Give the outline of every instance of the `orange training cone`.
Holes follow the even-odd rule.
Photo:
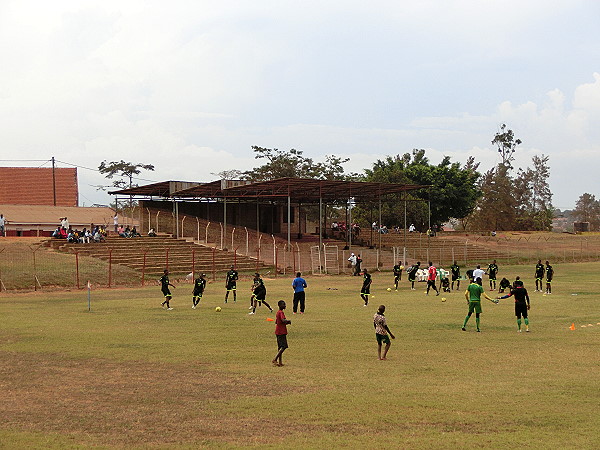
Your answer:
[[[575,326],[573,322],[572,325],[568,328],[571,330],[575,330]]]
[[[272,318],[267,317],[266,320],[267,321],[274,321],[274,319]]]

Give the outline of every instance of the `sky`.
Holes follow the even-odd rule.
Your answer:
[[[50,167],[48,161],[55,156],[58,167],[78,166],[80,205],[108,204],[112,198],[96,186],[109,184],[96,170],[103,160],[153,164],[156,171],[140,174],[139,184],[169,180],[208,182],[219,178],[217,173],[231,169],[248,170],[263,163],[254,159],[252,145],[287,150],[294,148],[319,162],[331,154],[351,158],[345,165],[346,172],[362,172],[378,159],[422,148],[433,164],[446,156],[462,164],[473,155],[484,172],[500,161],[491,140],[504,122],[523,143],[518,147],[515,166],[526,168],[534,155],[549,155],[554,207],[570,209],[585,191],[600,197],[600,52],[600,1],[503,0],[406,0],[361,2],[350,0],[158,1],[0,0],[0,166]]]

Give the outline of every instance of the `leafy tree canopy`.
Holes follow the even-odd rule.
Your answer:
[[[255,154],[255,159],[267,160],[264,164],[249,171],[242,172],[242,177],[254,181],[262,181],[271,180],[284,177],[293,177],[334,180],[341,180],[348,179],[354,175],[345,175],[343,165],[349,158],[342,158],[332,155],[327,155],[324,163],[315,163],[312,158],[303,156],[303,151],[292,149],[288,151],[253,146],[252,148]]]
[[[431,225],[440,225],[452,218],[462,218],[471,213],[480,194],[477,184],[479,173],[474,169],[475,163],[471,160],[463,167],[458,163],[452,163],[449,157],[445,157],[439,164],[434,165],[430,163],[423,149],[416,149],[411,153],[387,157],[374,163],[373,168],[365,170],[364,181],[372,181],[410,184],[431,185],[430,188],[413,191],[409,196],[409,200],[424,200],[417,203],[411,201],[407,208],[408,222],[424,225],[424,213],[427,208],[427,201],[431,199]],[[391,225],[402,223],[404,215],[404,204],[400,196],[393,196],[390,200],[386,200],[382,206],[384,224]]]
[[[126,162],[122,160],[117,162],[118,161],[107,162],[105,159],[98,167],[99,172],[105,175],[109,180],[116,176],[120,177],[125,179],[114,180],[112,184],[115,187],[123,189],[137,186],[137,184],[133,183],[133,178],[141,173],[142,170],[154,171],[154,166],[150,164],[139,163],[135,164],[130,162]]]

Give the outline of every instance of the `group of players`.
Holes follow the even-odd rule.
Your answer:
[[[270,313],[273,313],[273,309],[266,300],[267,289],[259,272],[255,272],[251,289],[252,293],[250,299],[249,315],[255,315],[257,307],[264,305],[268,308]],[[292,283],[292,287],[294,291],[293,306],[294,304],[294,314],[299,310],[302,315],[305,310],[305,294],[304,290],[307,286],[306,282],[302,277],[299,271]],[[230,269],[226,274],[225,285],[226,290],[224,302],[226,305],[232,292],[233,302],[237,303],[237,283],[240,275],[233,264]],[[196,309],[202,299],[207,283],[206,274],[200,273],[194,281],[194,285],[192,293],[192,309]],[[163,275],[159,280],[164,300],[161,305],[169,310],[174,309],[169,305],[172,298],[170,287],[176,288],[169,280],[169,270],[165,269]]]
[[[529,333],[529,324],[528,311],[530,307],[530,299],[523,282],[519,277],[512,283],[504,276],[497,287],[497,275],[500,270],[495,259],[484,272],[479,264],[475,269],[466,271],[469,284],[465,292],[465,298],[469,306],[469,310],[461,329],[466,332],[466,326],[472,314],[476,314],[476,330],[480,333],[481,295],[494,303],[498,303],[499,299],[505,299],[514,296],[515,302],[515,313],[517,320],[518,332],[522,331],[522,319],[524,319],[525,331]],[[460,268],[456,261],[450,267],[452,282],[448,278],[448,272],[442,269],[438,270],[430,261],[427,270],[427,287],[425,292],[428,296],[431,288],[436,292],[436,296],[440,295],[440,291],[449,292],[455,289],[459,291],[461,278]],[[547,260],[543,265],[539,259],[535,269],[536,292],[542,292],[542,282],[545,275],[546,281],[545,295],[551,294],[551,287],[554,274],[554,269]],[[363,275],[363,285],[361,291],[361,297],[364,302],[364,306],[368,306],[372,279],[371,274],[364,268]],[[489,279],[490,291],[495,291],[498,286],[499,295],[509,288],[509,293],[503,296],[499,296],[494,299],[490,297],[483,291],[483,275],[488,275]],[[418,271],[421,270],[420,262],[416,262],[407,270],[408,280],[411,284],[411,290],[415,290],[415,283]],[[396,292],[402,277],[402,273],[405,268],[401,261],[393,267],[394,284]],[[439,290],[436,284],[438,278],[440,282]],[[384,359],[389,345],[384,352]]]
[[[483,278],[486,274],[489,278],[490,290],[496,290],[497,286],[497,276],[500,270],[495,259],[484,271],[479,264],[475,269],[466,271],[466,278],[462,278],[460,267],[455,260],[451,266],[449,272],[443,269],[437,269],[430,261],[427,271],[426,279],[427,283],[427,288],[426,292],[428,295],[430,289],[436,290],[436,295],[439,295],[439,291],[448,292],[452,290],[460,290],[460,282],[472,279]],[[549,294],[553,293],[551,287],[554,274],[553,268],[547,260],[543,265],[539,259],[535,268],[535,277],[536,287],[535,292],[542,292],[542,285],[545,276],[546,282],[545,293]],[[421,269],[421,263],[418,261],[407,269],[408,280],[411,284],[411,290],[415,290],[415,283],[417,279],[417,275]],[[393,267],[394,284],[396,292],[398,289],[398,285],[402,278],[402,274],[405,268],[401,261]],[[510,281],[504,277],[499,283],[498,287],[500,293],[511,286]],[[365,278],[365,284],[370,285],[370,276]],[[439,290],[436,286],[436,281],[439,281]],[[451,276],[451,282],[448,277],[449,273]]]

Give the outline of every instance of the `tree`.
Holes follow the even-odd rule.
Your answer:
[[[343,165],[349,158],[342,158],[332,155],[327,155],[325,163],[315,163],[312,158],[303,157],[303,151],[293,149],[286,151],[253,146],[252,148],[255,153],[255,159],[267,159],[266,163],[251,170],[243,172],[242,176],[246,179],[254,181],[263,181],[286,177],[294,177],[318,179],[340,180],[347,179],[350,175],[345,175]]]
[[[109,179],[113,179],[114,175],[125,179],[114,180],[112,184],[115,187],[123,189],[126,188],[136,187],[137,183],[133,183],[133,178],[141,173],[142,170],[154,171],[154,166],[150,164],[139,163],[135,164],[128,162],[122,160],[118,162],[114,161],[108,163],[105,159],[100,165],[98,169],[100,173],[104,174]]]
[[[512,161],[514,161],[514,154],[516,150],[516,147],[523,142],[519,139],[514,139],[514,133],[511,129],[507,129],[506,124],[501,124],[501,130],[495,134],[492,144],[496,145],[502,159],[502,164],[508,167],[509,169],[512,168]]]
[[[595,196],[588,193],[584,193],[579,198],[573,211],[573,216],[577,221],[584,222],[589,222],[591,230],[597,230],[600,226],[600,201],[596,200]]]
[[[452,163],[449,157],[445,157],[438,165],[431,165],[423,149],[414,149],[412,153],[387,157],[374,163],[372,169],[365,169],[364,181],[370,181],[409,184],[432,185],[429,188],[411,192],[408,197],[407,212],[408,222],[423,226],[427,226],[428,216],[428,201],[431,200],[431,225],[440,225],[452,218],[462,218],[471,213],[480,194],[476,185],[479,174],[472,166],[473,161],[469,162],[470,166],[461,167],[459,163]],[[382,222],[390,227],[404,221],[404,206],[403,197],[396,195],[386,197],[382,205]],[[367,216],[363,210],[363,216]]]

